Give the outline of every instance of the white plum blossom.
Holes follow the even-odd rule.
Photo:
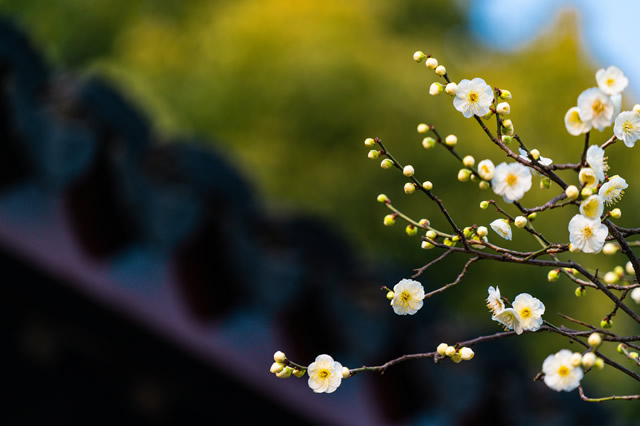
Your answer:
[[[588,121],[583,121],[580,117],[580,111],[578,107],[574,106],[567,111],[564,118],[565,126],[570,135],[577,136],[586,133],[590,131],[592,127],[591,123]]]
[[[475,115],[479,116],[483,116],[489,113],[493,100],[494,96],[492,88],[481,78],[475,78],[472,80],[463,79],[457,84],[455,97],[453,100],[454,107],[462,113],[465,118],[470,118]]]
[[[513,302],[512,306],[518,313],[521,325],[524,330],[535,331],[539,329],[543,322],[542,317],[545,311],[545,306],[540,300],[526,293],[522,293],[517,296]]]
[[[577,105],[579,109],[579,117],[584,122],[590,122],[593,127],[601,131],[612,124],[615,111],[615,106],[611,99],[608,95],[598,88],[591,88],[585,90],[579,95]]]
[[[507,240],[512,240],[512,231],[510,226],[508,222],[504,219],[495,219],[490,225],[493,230],[499,235],[503,238]]]
[[[531,170],[527,167],[519,163],[512,163],[508,164],[504,162],[495,167],[493,179],[491,180],[493,191],[498,195],[503,196],[504,200],[509,203],[521,199],[527,191],[531,188],[532,182],[532,177]]]
[[[418,281],[407,279],[403,279],[395,285],[393,289],[394,296],[390,303],[395,313],[399,315],[414,315],[423,305],[423,300],[425,295],[423,286]]]
[[[500,312],[506,307],[501,297],[499,289],[496,285],[496,287],[490,286],[488,289],[488,296],[486,300],[488,308],[495,314]]]
[[[493,315],[492,319],[502,324],[506,328],[504,329],[513,330],[519,335],[524,331],[519,314],[514,308],[506,308],[501,311]]]
[[[309,376],[308,383],[309,387],[316,393],[333,393],[340,385],[343,377],[342,373],[343,367],[339,362],[334,361],[332,357],[325,354],[317,356],[314,362],[309,365],[307,372]]]
[[[626,146],[632,148],[637,140],[640,139],[640,113],[633,111],[623,111],[616,117],[614,125],[614,133],[617,138],[623,141]]]
[[[628,79],[618,67],[612,65],[606,69],[599,69],[596,73],[596,80],[599,88],[608,95],[616,95],[621,93],[628,85]]]
[[[570,221],[568,227],[570,234],[569,238],[572,245],[576,248],[586,253],[597,253],[601,251],[608,233],[607,227],[601,223],[599,219],[590,219],[580,214],[576,214]]]
[[[609,168],[604,155],[605,154],[605,150],[596,145],[591,145],[588,149],[586,155],[586,160],[599,182],[604,181],[605,173]]]
[[[612,177],[609,181],[603,184],[600,188],[598,194],[603,198],[604,202],[607,206],[614,204],[621,199],[625,189],[629,186],[624,179],[617,175]]]
[[[592,195],[583,201],[580,205],[580,214],[590,219],[598,219],[602,216],[604,208],[604,202],[603,198],[599,195]]]
[[[573,353],[569,350],[563,349],[558,352],[547,357],[543,363],[542,370],[544,374],[544,383],[550,388],[556,391],[571,391],[578,387],[583,377],[583,372],[581,368],[573,365],[571,361]]]
[[[640,304],[640,287],[638,287],[633,289],[630,295],[633,300],[638,304]]]
[[[494,175],[495,170],[495,166],[491,160],[486,159],[478,162],[478,173],[480,177],[484,180],[491,181]]]

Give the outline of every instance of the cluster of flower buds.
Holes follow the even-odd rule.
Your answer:
[[[442,343],[438,345],[436,350],[437,354],[443,357],[449,357],[453,362],[458,363],[464,360],[465,361],[471,360],[475,355],[474,351],[468,347],[464,347],[458,348],[455,346],[451,346],[445,343]]]
[[[280,351],[276,351],[274,355],[274,363],[271,365],[270,372],[274,374],[279,378],[288,378],[292,375],[299,378],[305,375],[305,370],[297,367],[290,366],[288,361],[284,353]]]

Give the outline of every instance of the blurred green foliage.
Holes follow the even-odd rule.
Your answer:
[[[379,136],[400,161],[414,165],[418,179],[433,181],[435,193],[442,197],[459,225],[488,224],[498,216],[491,210],[479,210],[478,203],[494,194],[479,191],[475,184],[456,181],[459,164],[444,149],[424,150],[415,128],[420,121],[435,124],[442,135],[458,134],[458,153],[503,162],[507,157],[494,147],[474,121],[465,119],[452,106],[451,97],[429,97],[428,87],[438,76],[411,58],[416,49],[435,55],[454,81],[481,76],[490,84],[512,91],[512,119],[525,144],[557,162],[577,162],[584,140],[567,134],[562,118],[582,90],[595,85],[595,65],[580,45],[573,13],[562,14],[541,37],[514,54],[499,54],[473,40],[465,28],[464,1],[374,0],[260,0],[163,2],[148,0],[57,0],[54,7],[48,0],[1,0],[0,11],[17,19],[60,68],[106,75],[114,80],[151,115],[160,135],[201,134],[229,155],[263,192],[269,209],[303,209],[322,216],[344,231],[364,258],[377,262],[409,264],[407,273],[437,256],[436,251],[421,251],[418,237],[404,236],[404,224],[385,229],[381,221],[387,210],[375,201],[377,194],[386,193],[398,207],[417,218],[428,217],[435,226],[448,230],[436,207],[421,195],[405,196],[402,175],[379,169],[379,161],[367,160],[363,139]],[[463,284],[442,295],[441,302],[454,302],[492,327],[488,313],[481,309],[488,285],[499,285],[509,300],[520,292],[528,292],[545,301],[548,321],[564,323],[554,312],[563,311],[596,324],[612,307],[592,291],[579,301],[573,295],[574,286],[566,282],[546,283],[547,270],[515,265],[475,264]],[[568,242],[567,224],[575,209],[556,209],[535,222],[537,228],[555,242]],[[546,355],[567,344],[558,338],[525,341],[525,350],[532,353],[532,377]],[[607,152],[615,173],[618,169],[634,189],[640,178],[630,174],[633,159],[622,145]],[[452,256],[432,271],[432,287],[454,280],[465,260]],[[621,383],[608,383],[619,378],[619,374],[590,374],[586,382],[600,381],[602,394],[632,392]],[[555,196],[559,189],[538,190],[538,178],[522,203],[530,208]],[[623,200],[621,225],[634,226],[632,214],[640,199],[630,191]],[[515,228],[513,242],[498,241],[511,248],[534,249],[537,243]],[[633,333],[634,324],[616,317],[616,332]],[[610,129],[592,134],[592,143],[601,143],[610,136]],[[588,266],[608,270],[616,263],[612,262]],[[572,171],[562,176],[577,184]]]

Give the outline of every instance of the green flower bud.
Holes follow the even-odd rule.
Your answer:
[[[371,159],[377,159],[379,156],[380,152],[376,150],[370,150],[368,154],[368,158]]]
[[[510,91],[508,90],[499,89],[499,99],[502,100],[507,100],[511,99],[512,96]]]
[[[479,189],[485,191],[489,189],[490,187],[490,186],[489,182],[483,180],[481,181],[480,181],[478,185]],[[472,175],[472,177],[474,176],[476,175]]]
[[[368,147],[371,147],[375,145],[376,143],[374,139],[372,138],[366,138],[364,142],[364,145]]]
[[[575,290],[575,296],[578,297],[583,297],[586,293],[586,289],[583,287],[577,287]]]
[[[590,187],[585,187],[581,190],[580,194],[581,198],[585,199],[593,195],[594,190]]]
[[[405,229],[406,234],[409,236],[415,236],[417,233],[417,227],[411,224],[409,224]]]
[[[611,318],[606,318],[601,321],[600,326],[602,328],[610,328],[613,326],[613,322]]]
[[[435,231],[431,230],[430,230],[426,232],[425,236],[431,240],[435,240],[437,237],[437,233]]]
[[[289,378],[291,375],[293,371],[293,370],[291,367],[287,366],[281,371],[277,373],[276,372],[276,377],[281,378]]]
[[[432,137],[426,137],[422,140],[422,144],[425,149],[429,149],[434,147],[436,145],[437,141]]]
[[[531,221],[535,220],[537,216],[537,213],[535,212],[532,213],[527,216],[527,218],[530,222]]]
[[[540,189],[549,189],[551,186],[551,182],[550,178],[546,177],[542,177],[539,184]]]
[[[292,372],[292,373],[295,377],[300,378],[304,376],[306,372],[306,370],[302,369],[294,368]]]
[[[389,300],[393,300],[393,299],[395,296],[394,292],[392,291],[388,291],[386,295],[386,298]]]
[[[468,239],[471,238],[474,232],[472,228],[470,227],[465,227],[463,230],[464,237]]]
[[[609,212],[610,216],[615,219],[619,219],[621,216],[621,211],[619,208],[615,208]]]
[[[414,193],[416,189],[415,184],[409,182],[404,185],[404,192],[409,195]]]
[[[433,186],[433,184],[429,181],[424,181],[422,185],[425,190],[431,190]]]
[[[435,247],[435,246],[427,241],[422,241],[421,246],[422,249],[431,249]]]
[[[624,353],[624,350],[625,348],[627,346],[622,343],[619,343],[617,347],[617,351],[620,353]]]
[[[394,165],[393,161],[387,158],[386,158],[382,160],[380,166],[384,169],[389,169],[393,167]]]
[[[558,280],[559,278],[559,271],[558,269],[554,269],[554,270],[549,271],[547,276],[548,282],[554,282]]]
[[[390,199],[384,194],[379,194],[377,198],[377,201],[380,203],[386,203],[390,202]]]
[[[604,360],[602,358],[598,357],[595,362],[595,367],[601,370],[604,368]]]
[[[413,55],[413,60],[418,63],[422,62],[422,60],[427,56],[421,51],[416,51]]]
[[[425,133],[429,130],[429,126],[428,125],[424,123],[420,123],[417,127],[417,131],[419,134],[423,134]]]
[[[508,135],[502,135],[501,139],[504,144],[506,145],[510,145],[512,141],[512,136]]]
[[[422,220],[421,218],[419,222],[418,222],[420,226],[425,227],[425,228],[430,226],[430,221],[427,219],[423,218]]]
[[[481,201],[480,206],[481,209],[487,209],[489,206],[489,202],[487,201]]]
[[[467,182],[469,179],[472,173],[471,170],[463,168],[464,169],[460,169],[458,173],[457,178],[460,182]]]
[[[270,372],[274,374],[281,372],[284,368],[284,365],[278,362],[274,362],[270,368]]]
[[[386,226],[391,226],[395,224],[395,215],[393,214],[389,214],[385,216],[383,220],[383,224]]]

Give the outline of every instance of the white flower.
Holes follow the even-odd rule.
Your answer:
[[[580,205],[580,213],[584,216],[590,219],[598,219],[602,216],[604,208],[604,202],[603,198],[599,195],[592,195],[583,201]]]
[[[504,219],[495,219],[490,225],[492,229],[502,237],[507,240],[512,240],[512,231],[508,222]]]
[[[495,167],[492,161],[488,159],[484,159],[478,163],[478,173],[482,179],[488,181],[492,180],[495,171]]]
[[[593,145],[588,148],[586,155],[586,160],[599,182],[605,181],[604,180],[605,173],[609,168],[606,161],[605,152],[603,149],[596,145]]]
[[[470,81],[466,79],[461,80],[457,85],[455,97],[453,101],[454,107],[463,114],[464,118],[470,118],[474,115],[482,117],[490,112],[490,107],[493,101],[494,94],[492,89],[482,78],[475,78]]]
[[[501,311],[506,307],[501,297],[499,289],[496,285],[496,287],[490,286],[488,289],[488,296],[486,300],[488,309],[489,308],[495,315]]]
[[[637,287],[632,290],[630,295],[633,300],[637,303],[640,304],[640,287]]]
[[[631,148],[640,137],[640,113],[633,111],[623,111],[616,117],[614,125],[614,133],[617,138],[623,141],[626,146]]]
[[[540,300],[526,293],[517,295],[512,305],[519,315],[520,322],[524,330],[535,331],[539,329],[543,322],[542,317],[545,311],[545,306]]]
[[[579,178],[580,184],[586,186],[584,187],[592,188],[596,187],[598,183],[598,180],[595,173],[591,167],[585,167],[580,170],[579,174]]]
[[[390,303],[395,313],[399,315],[413,315],[423,306],[424,290],[422,285],[418,281],[407,279],[403,279],[393,287],[394,296]]]
[[[527,191],[531,188],[532,182],[532,176],[529,168],[519,163],[514,163],[508,164],[504,162],[496,166],[492,182],[492,187],[495,193],[503,196],[504,200],[509,203],[521,199]]]
[[[342,379],[342,365],[338,362],[334,361],[332,357],[325,354],[316,356],[315,362],[310,364],[307,371],[309,376],[308,383],[309,387],[316,393],[332,393],[340,386]]]
[[[579,367],[574,367],[571,363],[572,352],[566,349],[563,349],[556,353],[548,356],[543,363],[542,370],[544,374],[544,381],[547,386],[556,391],[571,391],[578,387],[583,376],[583,370]]]
[[[603,199],[605,204],[608,206],[614,204],[621,199],[625,189],[629,186],[624,179],[617,175],[611,178],[610,180],[602,185],[598,193]]]
[[[610,66],[606,69],[601,69],[596,72],[596,80],[599,88],[605,93],[609,95],[614,95],[619,94],[628,86],[628,80],[620,69],[615,66]]]
[[[567,131],[572,135],[575,136],[586,133],[591,130],[592,127],[590,121],[583,121],[580,117],[579,108],[576,106],[569,109],[565,115],[564,120]]]
[[[531,152],[532,156],[541,164],[545,166],[547,166],[553,163],[552,159],[541,156],[537,150],[533,149]],[[520,148],[519,149],[520,157],[528,161],[530,161],[530,159],[528,153],[524,149]],[[535,173],[535,171],[532,172]]]
[[[522,325],[520,319],[518,312],[513,308],[506,308],[492,316],[492,320],[498,321],[500,323],[507,329],[513,329],[518,335],[522,334],[523,330],[524,330]]]
[[[584,122],[590,122],[592,126],[601,131],[606,127],[610,126],[613,120],[615,109],[614,103],[603,91],[598,88],[591,88],[585,90],[579,95],[577,105],[579,109],[579,117]]]
[[[580,214],[576,214],[570,221],[568,227],[570,234],[570,242],[576,248],[586,253],[597,253],[601,251],[608,233],[607,227],[601,223],[599,219],[590,219]]]

